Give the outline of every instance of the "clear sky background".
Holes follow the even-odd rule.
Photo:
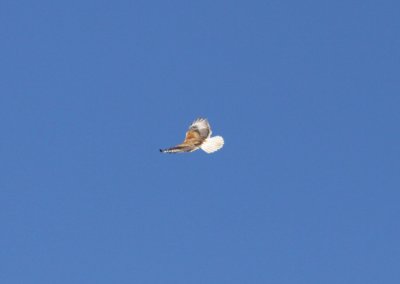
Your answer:
[[[183,283],[291,283],[400,283],[400,82],[400,5],[397,1],[21,1],[1,0],[0,5],[0,230],[0,283]],[[210,156],[200,150],[191,154],[173,155],[162,154],[157,150],[181,142],[190,123],[199,116],[208,117],[214,133],[225,138],[225,148]]]

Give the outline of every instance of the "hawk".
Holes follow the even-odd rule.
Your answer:
[[[185,139],[183,143],[171,148],[165,149],[160,149],[160,152],[165,153],[173,153],[192,152],[196,150],[201,149],[207,153],[212,153],[222,148],[224,144],[224,140],[221,136],[217,136],[211,137],[212,132],[209,124],[206,118],[198,118],[190,125],[189,129],[186,133]]]

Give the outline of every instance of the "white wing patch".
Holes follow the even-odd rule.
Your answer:
[[[198,118],[190,125],[189,130],[197,130],[202,138],[207,138],[211,136],[212,132],[209,124],[206,118]]]
[[[202,150],[209,154],[221,149],[223,147],[224,143],[224,139],[220,136],[216,136],[214,137],[213,137],[206,139],[200,147]]]

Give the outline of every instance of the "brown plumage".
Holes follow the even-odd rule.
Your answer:
[[[219,136],[213,137],[211,139],[211,129],[207,119],[202,118],[198,118],[190,125],[189,129],[186,133],[185,140],[180,144],[174,147],[166,149],[160,149],[160,152],[167,153],[174,153],[191,152],[201,148],[208,153],[211,153],[218,150],[223,146],[224,142],[223,138]]]

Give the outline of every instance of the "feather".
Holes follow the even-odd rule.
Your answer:
[[[223,147],[224,143],[224,139],[220,136],[216,136],[214,137],[213,137],[206,139],[200,147],[203,150],[207,153],[209,153],[209,154],[219,150]]]

